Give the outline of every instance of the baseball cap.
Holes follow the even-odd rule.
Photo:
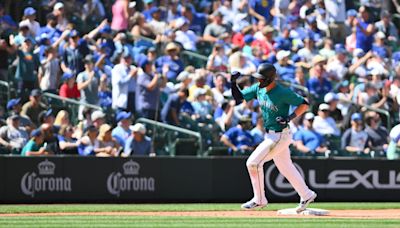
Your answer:
[[[87,126],[84,130],[85,133],[91,132],[98,131],[96,127],[94,125],[91,125]]]
[[[94,111],[91,115],[91,120],[94,121],[98,120],[98,119],[106,117],[105,116],[105,115],[102,111],[98,110]]]
[[[138,132],[142,134],[145,134],[146,133],[146,129],[144,125],[140,123],[136,123],[132,128],[131,130],[134,132]]]
[[[28,7],[24,9],[24,16],[28,16],[33,15],[37,12],[36,11],[35,9],[31,7]]]
[[[38,129],[34,129],[31,133],[31,137],[38,137],[42,135],[42,132],[40,128],[36,128]]]
[[[183,82],[184,81],[190,77],[190,73],[186,71],[182,71],[177,77],[177,81]]]
[[[142,59],[141,58],[139,65],[139,67],[143,69],[146,65],[151,63],[151,61],[146,57]]]
[[[311,112],[307,112],[304,117],[307,121],[308,120],[314,119],[315,115]]]
[[[166,51],[175,50],[179,50],[179,46],[173,42],[170,42],[170,44],[169,42],[165,48]]]
[[[104,27],[100,29],[99,33],[104,34],[111,34],[112,31],[110,26],[107,25],[105,26]]]
[[[54,110],[50,109],[46,111],[42,111],[39,115],[38,117],[40,122],[43,123],[46,117],[47,118],[51,116],[55,116],[53,115],[53,111]]]
[[[20,98],[15,98],[17,99],[12,99],[8,101],[7,105],[7,109],[10,110],[15,106],[20,103],[21,98],[20,100]]]
[[[119,112],[116,117],[116,121],[119,122],[122,120],[131,118],[132,115],[131,112],[127,112],[124,111],[120,112]]]
[[[254,41],[254,37],[250,34],[248,34],[244,36],[244,42],[247,43],[245,44],[250,43]]]
[[[339,99],[338,95],[332,92],[328,93],[324,96],[324,102],[329,103],[332,101],[337,100],[335,101],[339,100]]]
[[[19,120],[20,118],[20,116],[18,114],[14,114],[10,116],[9,119],[12,120]]]
[[[94,62],[94,58],[93,55],[89,54],[87,55],[86,55],[84,59],[84,63],[93,63]]]
[[[68,80],[73,77],[75,76],[73,74],[69,72],[65,72],[62,77],[63,82],[64,81]]]
[[[78,37],[79,36],[79,32],[76,30],[72,30],[69,35],[69,37]]]
[[[384,39],[386,38],[385,32],[384,34],[382,31],[380,31],[375,34],[375,38]]]
[[[64,4],[62,2],[58,2],[54,5],[53,9],[55,10],[59,10],[60,8],[64,8]]]
[[[181,28],[183,25],[191,23],[189,21],[189,20],[184,17],[179,17],[179,18],[175,20],[175,24],[176,28]]]
[[[329,110],[330,106],[328,104],[324,103],[323,103],[319,105],[319,110],[321,111],[325,110]]]
[[[326,58],[320,55],[316,55],[312,60],[312,62],[314,66],[318,64],[318,63],[325,62],[326,60]]]
[[[362,115],[359,113],[353,113],[351,117],[351,120],[354,121],[361,121],[362,119]]]
[[[365,55],[365,51],[364,53],[363,49],[359,48],[356,48],[353,52],[353,56],[360,58],[361,57]]]
[[[42,94],[41,90],[39,89],[33,89],[30,94],[30,96],[41,96]]]
[[[340,43],[339,43],[335,45],[335,51],[338,55],[339,53],[341,54],[345,54],[347,52],[344,45]]]
[[[355,9],[351,9],[347,11],[347,17],[353,16],[353,17],[357,16],[357,11]]]
[[[153,3],[153,0],[145,0],[143,1],[147,4]]]
[[[153,13],[161,12],[160,8],[159,8],[155,6],[153,7],[149,10],[151,15],[155,14]]]
[[[291,52],[290,51],[280,50],[276,55],[277,60],[279,61],[285,58],[286,57],[290,56]]]

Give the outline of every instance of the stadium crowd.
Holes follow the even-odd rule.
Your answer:
[[[310,112],[292,122],[290,128],[294,136],[293,153],[297,155],[326,156],[336,150],[343,154],[359,156],[373,156],[378,153],[391,159],[398,158],[400,143],[399,107],[400,101],[400,58],[398,34],[399,18],[392,16],[400,12],[398,1],[378,0],[346,1],[342,0],[139,0],[70,0],[66,1],[44,0],[4,0],[0,8],[0,80],[7,83],[11,97],[2,101],[0,137],[2,154],[20,154],[24,156],[55,154],[75,154],[85,156],[109,156],[156,155],[154,132],[150,134],[143,123],[134,123],[137,118],[145,118],[201,132],[206,148],[225,146],[231,155],[247,155],[262,141],[265,131],[260,113],[260,103],[253,101],[237,104],[231,99],[230,84],[230,72],[237,71],[245,75],[237,80],[242,89],[255,82],[250,76],[263,61],[275,64],[280,82],[307,97],[312,105]],[[80,107],[73,113],[68,108],[60,109],[45,93],[81,101]],[[85,104],[100,106],[101,110],[89,108]]]

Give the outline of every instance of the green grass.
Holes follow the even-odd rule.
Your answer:
[[[39,214],[35,216],[7,217],[0,217],[0,227],[166,227],[187,227],[191,228],[204,227],[249,227],[253,228],[258,227],[293,227],[297,228],[306,227],[352,227],[356,228],[369,227],[400,227],[400,220],[396,220],[392,219],[388,220],[370,219],[366,220],[358,219],[306,218],[237,218],[185,217],[141,216],[101,216],[97,215],[85,216],[44,216]],[[212,211],[239,210],[240,204],[51,204],[43,205],[40,204],[36,205],[0,205],[0,213],[35,213],[58,212],[116,212],[139,211]],[[400,203],[314,203],[311,207],[327,209],[400,209]],[[272,203],[264,210],[276,210],[295,206],[295,203],[285,204],[280,204]]]

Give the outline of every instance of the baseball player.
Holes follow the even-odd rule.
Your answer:
[[[243,100],[249,101],[253,99],[257,99],[261,107],[266,133],[264,140],[251,154],[246,163],[252,185],[254,196],[251,200],[243,204],[241,208],[247,210],[252,210],[265,207],[268,202],[265,195],[264,186],[264,171],[263,166],[265,162],[273,160],[281,174],[290,182],[301,198],[300,203],[296,208],[297,213],[304,211],[310,203],[314,201],[317,196],[317,194],[308,188],[303,178],[293,164],[291,160],[289,146],[292,140],[292,136],[288,127],[288,123],[293,119],[303,114],[308,108],[308,104],[306,100],[291,90],[280,85],[275,82],[276,74],[276,70],[274,66],[268,63],[263,63],[258,68],[256,73],[252,75],[259,82],[247,88],[241,90],[236,83],[236,79],[242,75],[237,72],[232,73],[231,81],[232,94],[238,105]],[[289,115],[289,109],[290,105],[297,106],[293,113]]]

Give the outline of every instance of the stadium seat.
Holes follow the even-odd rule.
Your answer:
[[[198,144],[196,139],[194,138],[177,138],[174,144],[175,154],[177,156],[185,156],[183,155],[190,156],[196,156],[198,152]]]

